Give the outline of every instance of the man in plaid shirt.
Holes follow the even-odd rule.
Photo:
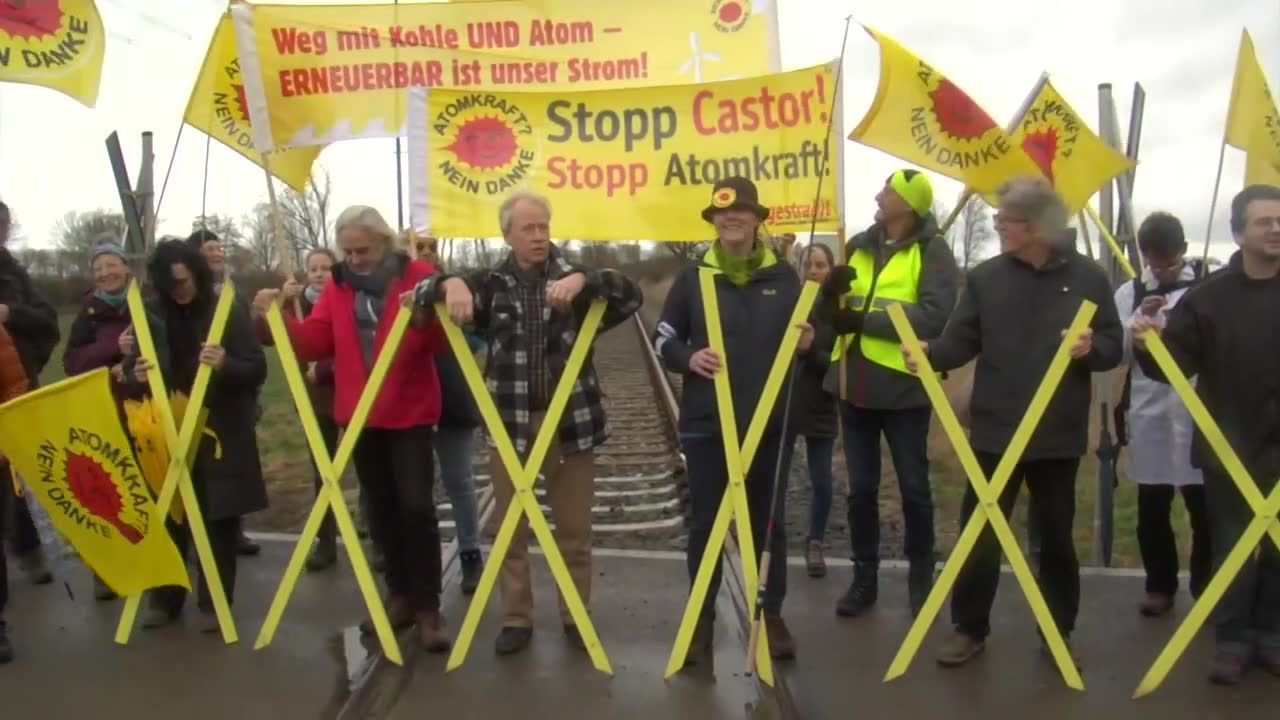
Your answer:
[[[522,191],[506,199],[499,210],[500,227],[511,252],[498,266],[462,277],[437,274],[421,282],[415,292],[415,304],[426,308],[443,299],[455,324],[470,324],[489,341],[485,381],[518,453],[527,456],[592,299],[607,301],[601,331],[617,326],[638,310],[643,299],[636,283],[615,270],[590,270],[570,264],[550,242],[550,207],[545,197]],[[558,442],[552,444],[542,466],[557,541],[582,600],[589,603],[594,466],[594,448],[606,440],[609,433],[599,381],[590,360],[582,368],[558,428]],[[526,648],[532,637],[533,600],[527,551],[528,525],[522,516],[500,574],[504,613],[503,628],[496,642],[497,654],[513,654]],[[489,461],[496,502],[494,518],[503,518],[514,493],[512,482],[495,451]],[[562,599],[560,605],[566,639],[581,650],[586,647]]]

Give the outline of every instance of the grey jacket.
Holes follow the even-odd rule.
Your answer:
[[[939,231],[936,218],[931,214],[924,217],[915,234],[892,249],[886,248],[884,230],[878,223],[850,239],[845,256],[851,257],[855,250],[875,252],[875,271],[877,275],[897,251],[918,243],[923,243],[917,305],[903,307],[916,335],[925,340],[940,335],[956,304],[959,273],[953,254]],[[886,312],[869,312],[865,316],[861,333],[855,335],[845,361],[832,363],[823,388],[836,397],[840,397],[839,372],[844,369],[846,380],[844,401],[862,409],[901,409],[925,407],[930,403],[919,379],[869,361],[862,354],[860,345],[862,334],[896,341],[898,337]],[[838,341],[845,343],[847,336],[841,336]]]

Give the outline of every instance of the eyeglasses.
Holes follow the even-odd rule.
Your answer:
[[[1184,263],[1183,257],[1179,257],[1174,260],[1164,263],[1159,263],[1148,259],[1147,263],[1150,270],[1154,272],[1171,272],[1181,269]]]

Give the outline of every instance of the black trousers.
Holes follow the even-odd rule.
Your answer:
[[[370,428],[364,430],[356,445],[354,459],[362,493],[369,497],[370,529],[386,560],[385,579],[390,592],[405,596],[416,610],[438,609],[441,584],[441,542],[433,495],[434,473],[431,426],[394,430]]]
[[[236,581],[238,540],[241,530],[241,517],[234,517],[210,521],[206,515],[205,523],[217,570],[229,603],[233,604]],[[197,607],[203,612],[212,613],[214,608],[204,572],[197,557],[189,524],[177,525],[170,520],[166,524],[181,556],[185,560],[191,557],[197,569]],[[152,591],[151,602],[172,615],[176,615],[182,610],[188,592],[180,586],[168,586]]]
[[[1075,481],[1080,458],[1028,460],[1018,465],[999,499],[999,504],[1005,517],[1009,517],[1015,505],[1022,483],[1026,483],[1030,496],[1030,512],[1036,519],[1041,535],[1038,584],[1060,633],[1070,636],[1078,613],[1080,589],[1079,566],[1072,535],[1075,506]],[[990,614],[1000,579],[1001,547],[988,524],[983,529],[956,582],[952,598],[952,618],[957,630],[977,639],[985,638],[990,632]],[[974,452],[983,471],[990,478],[1001,457],[992,453]],[[967,523],[976,505],[976,495],[969,487],[962,504],[962,525]]]
[[[1156,485],[1138,484],[1138,516],[1137,537],[1146,575],[1145,590],[1150,593],[1175,594],[1178,588],[1179,562],[1176,541],[1170,518],[1175,493],[1180,492],[1189,515],[1192,534],[1192,543],[1190,559],[1190,592],[1197,598],[1211,578],[1212,568],[1209,525],[1203,485],[1187,485],[1176,488],[1172,485]]]
[[[28,498],[14,496],[13,480],[9,463],[0,464],[0,492],[9,497],[11,501],[11,526],[12,536],[10,540],[11,548],[15,555],[24,556],[40,548],[41,540],[30,511]],[[0,537],[4,537],[2,532]]]
[[[3,612],[7,604],[9,591],[8,584],[7,557],[4,549],[0,546],[0,629],[4,628]],[[3,538],[6,531],[12,490],[10,485],[8,489],[0,487],[0,538]]]
[[[1250,554],[1214,611],[1216,650],[1247,658],[1258,645],[1272,651],[1280,651],[1280,553],[1271,539],[1265,534],[1257,551]],[[1225,471],[1205,469],[1204,474],[1207,512],[1212,541],[1213,571],[1217,573],[1255,515]],[[1266,497],[1277,484],[1273,473],[1263,473],[1250,466],[1259,491]]]
[[[318,425],[326,448],[331,457],[336,451],[339,435],[339,429],[333,417],[328,415],[317,414]],[[323,545],[334,546],[336,542],[336,522],[332,511],[327,511],[317,536],[317,540]],[[314,484],[318,496],[323,484],[319,471],[313,459]]]

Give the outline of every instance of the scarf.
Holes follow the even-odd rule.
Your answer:
[[[323,291],[323,287],[318,289],[311,285],[307,285],[303,291],[303,295],[308,303],[313,306],[319,301]]]
[[[744,287],[749,283],[754,272],[762,266],[766,256],[766,249],[763,243],[755,241],[751,254],[746,257],[740,257],[732,256],[725,252],[719,240],[715,240],[711,251],[716,264],[733,284],[738,287]]]
[[[355,291],[354,309],[358,335],[363,358],[367,369],[371,369],[375,359],[375,340],[383,303],[391,281],[395,278],[400,267],[399,257],[397,253],[388,253],[377,267],[367,274],[347,273],[345,278]]]
[[[94,297],[102,301],[112,308],[117,309],[121,308],[127,301],[127,287],[115,292],[110,292],[95,288],[93,292]]]

